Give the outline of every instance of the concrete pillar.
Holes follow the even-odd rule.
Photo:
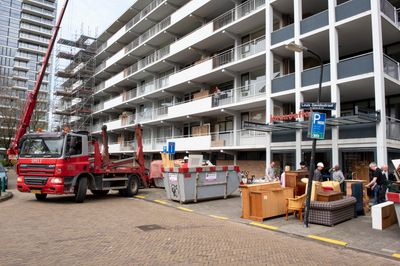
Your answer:
[[[233,145],[235,146],[239,146],[240,144],[240,137],[241,121],[241,117],[240,113],[236,113],[238,114],[234,114],[233,123]]]
[[[376,111],[380,111],[380,116],[381,120],[376,126],[377,154],[377,161],[378,165],[382,165],[387,163],[387,153],[386,130],[386,119],[385,96],[385,88],[383,70],[383,51],[382,28],[380,5],[380,1],[371,1],[371,15],[372,37],[373,51],[374,73],[375,106]]]
[[[301,93],[302,83],[302,79],[301,74],[303,70],[303,53],[294,52],[295,62],[295,105],[296,113],[300,113],[300,103],[303,102],[303,94]],[[302,1],[294,1],[294,40],[296,44],[301,44],[300,37],[301,34],[300,29],[300,22],[302,18]],[[302,154],[302,130],[296,130],[296,149],[295,153],[296,159],[296,163],[295,167],[298,167],[300,165]],[[304,119],[299,119],[302,120]]]
[[[332,111],[331,116],[340,117],[340,89],[337,83],[337,64],[339,60],[339,48],[338,33],[335,27],[336,18],[335,17],[335,8],[337,4],[337,0],[328,1],[329,19],[329,39],[330,61],[331,90],[331,102],[336,102],[336,109]],[[338,127],[332,127],[332,165],[339,164],[339,150],[338,145],[339,135],[339,131]]]
[[[266,23],[265,28],[266,34],[265,32],[266,52],[266,75],[265,73],[266,79],[266,123],[271,123],[270,117],[273,115],[273,101],[271,98],[271,90],[273,74],[273,64],[274,56],[270,49],[271,45],[271,34],[273,30],[273,8],[267,0],[266,5]],[[265,142],[266,146],[266,165],[268,165],[271,160],[271,133],[267,133]]]

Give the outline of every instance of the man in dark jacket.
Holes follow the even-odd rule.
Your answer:
[[[373,190],[374,194],[374,200],[373,204],[375,205],[380,203],[385,202],[386,187],[385,184],[385,178],[382,173],[382,169],[378,168],[376,163],[372,161],[369,165],[370,170],[374,173],[372,173],[372,178],[371,182],[366,185],[367,188],[371,188]]]

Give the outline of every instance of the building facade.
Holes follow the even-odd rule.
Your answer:
[[[1,145],[5,146],[14,133],[15,128],[21,115],[20,110],[23,106],[28,92],[33,89],[40,66],[43,60],[54,25],[56,13],[56,0],[0,0],[0,95],[1,107],[0,115],[2,119],[2,123],[0,129],[3,140]],[[39,95],[37,106],[32,118],[31,129],[42,128],[47,128],[51,67],[49,67],[44,79]]]
[[[259,176],[263,174],[266,163],[275,160],[282,169],[286,164],[296,168],[302,160],[309,161],[312,142],[307,138],[307,111],[300,109],[300,102],[315,102],[317,98],[320,68],[318,60],[309,52],[296,53],[285,48],[288,43],[301,44],[321,57],[323,64],[322,101],[336,103],[335,110],[327,112],[329,124],[325,139],[318,142],[317,160],[329,166],[339,163],[347,174],[365,174],[369,162],[375,160],[382,164],[400,156],[399,128],[400,110],[400,53],[399,0],[305,0],[299,1],[277,0],[189,0],[141,0],[136,2],[97,39],[94,103],[91,114],[93,119],[92,134],[100,134],[101,125],[107,125],[110,136],[110,152],[118,157],[134,151],[134,125],[139,122],[144,128],[144,150],[151,158],[156,159],[167,142],[174,141],[180,157],[187,153],[201,153],[215,163],[236,163]],[[252,131],[243,127],[245,121],[267,124],[265,131]]]

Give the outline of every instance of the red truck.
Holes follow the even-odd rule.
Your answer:
[[[25,134],[30,124],[32,114],[35,108],[39,91],[60,26],[69,0],[65,0],[65,3],[61,11],[40,70],[33,90],[29,93],[14,137],[7,152],[10,160],[15,160],[18,154],[17,169],[17,189],[22,192],[34,193],[38,200],[45,200],[48,194],[75,194],[75,202],[83,202],[88,188],[96,195],[105,195],[111,190],[118,190],[124,196],[134,196],[138,191],[139,186],[148,186],[149,177],[148,172],[145,168],[140,125],[136,125],[136,135],[137,147],[136,158],[131,158],[110,162],[108,151],[108,138],[105,125],[102,129],[103,150],[100,154],[99,141],[85,132],[61,132],[33,133]],[[137,166],[132,165],[136,159]]]
[[[88,188],[95,195],[105,195],[111,190],[118,190],[121,195],[129,197],[136,195],[140,186],[148,187],[149,178],[148,172],[145,168],[141,136],[141,128],[138,124],[136,128],[137,149],[136,154],[136,166],[133,166],[134,157],[112,162],[109,159],[106,126],[102,127],[103,145],[103,153],[100,152],[99,141],[85,132],[46,132],[25,134],[21,141],[17,166],[17,189],[22,192],[34,193],[38,200],[45,200],[48,194],[62,195],[67,194],[74,194],[76,202],[80,203],[84,201]]]

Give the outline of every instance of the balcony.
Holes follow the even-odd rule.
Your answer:
[[[52,33],[52,30],[45,28],[43,28],[39,26],[33,25],[26,23],[21,22],[20,24],[21,30],[32,33],[45,35],[49,37],[51,37]]]
[[[41,25],[46,26],[52,28],[53,26],[53,21],[51,20],[39,17],[24,13],[22,13],[21,16],[21,21],[27,21],[36,23],[40,23]]]
[[[279,77],[275,78],[272,81],[272,93],[275,93],[293,89],[295,88],[295,74],[293,73]]]
[[[211,135],[205,135],[207,136],[186,137],[175,137],[167,140],[167,142],[175,142],[175,144],[176,150],[183,151],[209,150],[211,146]]]
[[[266,85],[265,80],[261,82],[253,83],[248,85],[237,88],[230,90],[224,91],[219,95],[218,100],[215,100],[215,96],[212,96],[213,100],[212,103],[213,107],[217,107],[222,106],[234,104],[240,104],[250,102],[264,101],[266,94]]]
[[[217,18],[213,20],[213,25],[214,31],[215,31],[226,26],[235,21],[265,6],[265,0],[249,0],[240,5],[233,9],[223,14]]]
[[[340,5],[336,6],[335,14],[336,16],[336,20],[337,22],[351,17],[359,14],[363,12],[368,11],[371,9],[371,5],[370,0],[350,0]]]
[[[400,10],[395,8],[389,1],[385,0],[381,0],[381,10],[394,24],[399,25],[400,25],[399,11]]]
[[[275,31],[271,33],[271,45],[274,45],[281,42],[286,41],[294,37],[294,24],[289,24],[291,25],[286,26]]]
[[[55,10],[56,6],[54,2],[43,0],[23,0],[23,2],[25,2],[29,4],[33,4],[38,6],[46,8],[50,8],[51,10]]]
[[[400,133],[399,135],[400,129],[400,120],[395,118],[389,117],[387,117],[386,120],[387,129],[386,132],[387,139],[397,140],[400,141]]]
[[[400,63],[386,55],[384,55],[384,61],[383,59],[384,65],[384,73],[397,80],[400,80]]]
[[[320,66],[318,66],[303,71],[302,74],[302,78],[301,83],[302,81],[302,86],[304,87],[312,85],[317,84],[319,83],[320,75]],[[325,64],[323,70],[323,75],[322,82],[326,82],[330,81],[330,64]]]
[[[349,58],[342,60],[338,63],[338,78],[341,79],[359,75],[364,74],[370,73],[374,71],[373,54],[371,53],[367,53],[369,54],[365,54]]]
[[[301,34],[304,34],[323,27],[328,25],[329,23],[329,14],[328,9],[324,11],[319,13],[311,16],[304,19],[300,22],[300,30]]]
[[[221,53],[213,57],[213,68],[216,68],[232,62],[240,60],[262,52],[265,53],[265,36],[263,36],[258,38],[231,49],[227,51]]]
[[[127,23],[125,27],[125,31],[129,31],[129,29],[133,27],[136,24],[143,18],[153,10],[157,8],[159,6],[165,1],[163,0],[154,0],[144,8],[132,19]]]
[[[49,10],[33,6],[25,4],[22,4],[22,9],[23,11],[27,11],[31,12],[35,15],[42,16],[46,16],[46,17],[51,19],[54,18],[55,14],[53,11],[49,11]]]

